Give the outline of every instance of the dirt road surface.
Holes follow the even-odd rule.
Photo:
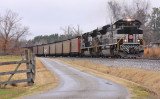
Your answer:
[[[46,67],[57,75],[59,79],[59,83],[58,87],[54,89],[44,93],[27,97],[23,99],[129,99],[129,93],[127,89],[123,86],[117,84],[108,80],[107,80],[91,75],[79,70],[73,68],[57,61],[47,58],[39,58]]]

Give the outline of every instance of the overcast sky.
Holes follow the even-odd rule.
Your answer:
[[[102,26],[109,23],[109,21],[107,17],[107,11],[106,7],[107,3],[108,0],[0,0],[0,14],[2,14],[8,9],[10,9],[15,12],[19,14],[20,17],[22,17],[22,24],[29,27],[32,34],[33,35],[28,36],[27,39],[31,39],[36,36],[39,35],[49,35],[55,33],[63,34],[63,31],[59,29],[61,28],[59,27],[65,27],[69,25],[75,26],[78,24],[80,25],[80,29],[84,32],[92,31],[92,30],[98,28],[96,27]],[[155,7],[160,7],[160,0],[151,0],[151,5]],[[129,3],[129,1],[127,0],[126,1]]]

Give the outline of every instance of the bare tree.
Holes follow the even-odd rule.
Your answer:
[[[128,5],[124,2],[123,1],[122,8],[123,6],[122,10],[123,8],[122,13],[122,17],[125,18],[133,18],[135,11],[134,13],[134,8]]]
[[[144,36],[143,36],[145,41],[148,43],[148,46],[151,40],[151,36],[150,38],[151,34],[151,31],[149,27],[148,28],[149,24],[149,17],[150,3],[149,2],[151,1],[147,0],[134,0],[135,12],[134,16],[132,17],[139,20],[142,22],[142,28],[144,31]]]
[[[135,10],[134,9],[135,12],[133,17],[139,20],[145,25],[146,25],[147,21],[148,23],[149,15],[149,11],[150,5],[149,4],[149,0],[134,0],[134,6],[133,6]]]
[[[147,41],[151,38],[149,36],[151,32],[148,27],[149,21],[149,14],[150,4],[149,2],[151,1],[147,0],[132,0],[132,3],[131,4],[127,4],[126,2],[121,3],[117,1],[113,0],[110,0],[108,3],[108,5],[109,9],[108,9],[110,13],[111,21],[112,23],[116,21],[117,19],[122,18],[134,18],[140,20],[142,23],[142,28],[144,31],[144,37],[145,41]]]
[[[110,13],[110,17],[111,23],[112,23],[121,18],[122,12],[122,8],[120,4],[119,3],[119,2],[114,1],[116,0],[112,0],[108,2],[108,10]]]
[[[148,20],[148,15],[149,11],[148,13],[150,7],[149,2],[149,0],[132,0],[133,3],[129,5],[125,2],[121,3],[117,1],[113,0],[112,0],[108,2],[108,11],[111,13],[109,13],[111,17],[111,20],[115,22],[117,20],[121,18],[134,18],[140,20],[144,25]]]
[[[150,21],[148,25],[148,29],[152,30],[151,31],[150,35],[148,36],[151,38],[150,41],[155,42],[160,42],[160,7],[158,8],[154,8],[153,7],[152,12],[150,16]]]
[[[4,42],[2,46],[4,47],[2,48],[4,52],[4,54],[6,53],[7,45],[9,42],[13,41],[17,42],[21,37],[28,34],[29,30],[29,28],[28,27],[24,27],[20,24],[21,18],[19,18],[17,13],[15,13],[10,10],[6,11],[6,12],[4,16],[0,16],[1,21],[0,22],[0,32],[1,40],[5,41]]]
[[[65,38],[62,39],[67,39],[68,37],[68,35],[72,35],[70,26],[68,26],[64,28],[63,27],[59,28],[64,32]]]
[[[82,34],[82,30],[80,30],[80,25],[77,25],[77,30],[74,26],[73,28],[74,32],[75,35],[80,36]]]
[[[80,36],[82,34],[82,30],[80,29],[80,25],[77,25],[77,28],[73,27],[75,26],[68,25],[67,27],[63,28],[62,27],[60,28],[63,32],[64,30],[65,39],[72,38],[70,37],[76,36]]]

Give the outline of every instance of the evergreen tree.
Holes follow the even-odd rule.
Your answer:
[[[150,25],[150,26],[152,33],[152,41],[156,42],[159,41],[160,41],[160,8],[153,8],[151,16]]]

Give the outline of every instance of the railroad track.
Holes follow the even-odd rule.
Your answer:
[[[69,60],[77,60],[88,61],[96,63],[105,65],[109,67],[124,67],[135,68],[148,70],[155,71],[160,71],[160,60],[152,59],[139,59],[141,58],[135,59],[131,59],[125,58],[127,59],[115,58],[98,58],[82,57],[56,57],[54,58]]]

